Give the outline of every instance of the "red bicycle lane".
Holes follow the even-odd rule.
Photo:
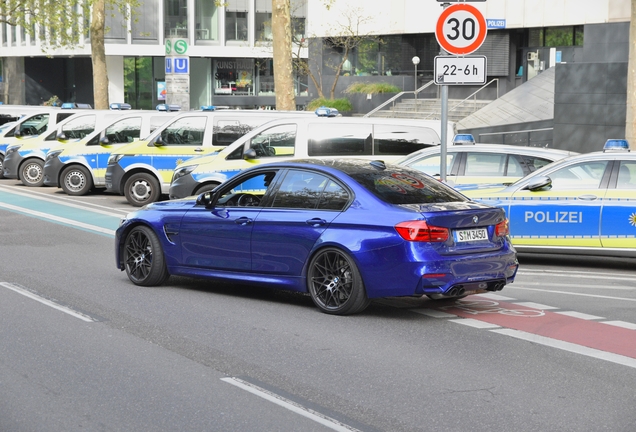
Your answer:
[[[636,359],[636,330],[616,326],[604,323],[601,317],[597,320],[583,319],[535,307],[490,299],[475,295],[456,301],[452,304],[431,306],[433,309],[462,318],[470,318],[498,326],[521,331],[558,340]]]

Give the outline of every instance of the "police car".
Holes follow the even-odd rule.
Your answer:
[[[111,120],[122,115],[121,111],[101,110],[79,110],[73,115],[56,124],[52,125],[43,133],[32,139],[12,144],[7,147],[3,169],[4,177],[18,179],[25,185],[33,187],[42,186],[44,181],[43,170],[47,152],[52,148],[82,139]]]
[[[628,143],[624,140],[608,140],[603,151],[573,156],[550,164],[507,187],[483,188],[459,188],[462,193],[474,200],[503,208],[507,213],[510,223],[510,232],[513,243],[519,252],[551,252],[555,253],[636,257],[636,153],[630,152]]]
[[[61,187],[68,195],[79,196],[84,195],[94,188],[105,188],[105,173],[108,159],[112,152],[137,140],[145,138],[151,133],[175,116],[177,112],[153,111],[132,111],[129,113],[121,114],[105,127],[96,130],[81,140],[51,149],[46,155],[44,167],[44,185],[48,186]]]
[[[180,114],[157,130],[145,140],[130,144],[113,152],[109,158],[105,176],[106,191],[124,195],[131,205],[141,206],[158,200],[162,194],[167,194],[174,169],[181,163],[188,159],[219,151],[256,127],[278,118],[302,116],[309,113],[289,111],[240,110],[187,111]]]
[[[333,114],[333,109],[319,108],[314,116],[273,121],[247,134],[216,154],[186,161],[175,169],[169,191],[169,198],[177,199],[209,191],[246,168],[269,162],[279,162],[284,159],[315,158],[351,158],[380,159],[384,161],[392,161],[420,149],[439,145],[440,141],[438,130],[442,128],[439,120],[426,120],[342,117]]]
[[[508,185],[554,161],[573,155],[578,153],[563,150],[498,144],[475,144],[474,137],[470,134],[456,134],[453,139],[453,145],[447,147],[447,155],[446,180],[451,185],[462,185],[497,184]],[[413,168],[435,177],[440,178],[441,147],[433,147],[420,150],[397,160],[397,164]]]
[[[0,178],[4,178],[4,161],[8,147],[17,146],[29,142],[40,135],[54,129],[55,125],[79,111],[57,108],[37,107],[33,107],[23,110],[19,107],[12,106],[8,112],[13,112],[13,118],[17,118],[15,124],[3,129],[0,133]]]

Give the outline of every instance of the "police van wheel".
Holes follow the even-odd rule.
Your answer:
[[[0,154],[0,179],[2,179],[4,178],[3,169],[4,155]]]
[[[125,183],[124,193],[127,200],[132,206],[140,207],[158,200],[161,192],[159,182],[152,174],[144,173],[138,173],[131,176]]]
[[[65,193],[72,196],[81,196],[87,194],[92,187],[93,183],[90,173],[85,167],[79,166],[69,166],[62,172],[60,184]]]
[[[43,161],[37,159],[33,159],[25,162],[21,167],[19,176],[22,183],[27,186],[32,187],[38,187],[43,185],[44,178],[43,171]]]

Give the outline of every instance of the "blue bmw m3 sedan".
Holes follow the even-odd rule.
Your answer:
[[[314,159],[265,164],[244,171],[213,190],[193,198],[155,203],[127,215],[116,232],[116,264],[134,284],[145,286],[161,285],[171,275],[206,278],[273,287],[308,293],[317,307],[325,313],[342,315],[360,312],[375,298],[426,295],[432,298],[456,298],[475,293],[500,290],[514,279],[518,266],[516,252],[510,243],[508,223],[503,210],[471,201],[450,187],[416,170],[379,161],[359,160]]]

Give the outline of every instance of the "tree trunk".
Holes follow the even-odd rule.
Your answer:
[[[636,149],[636,0],[631,0],[631,18],[629,38],[629,54],[628,65],[627,88],[626,111],[626,119],[625,138],[629,141],[631,149]]]
[[[107,72],[104,37],[105,33],[105,0],[94,0],[92,6],[92,14],[90,28],[90,37],[91,45],[93,74],[94,100],[94,109],[109,109],[109,99],[108,90],[109,84]]]
[[[272,20],[273,54],[274,78],[277,110],[296,110],[293,77],[292,52],[291,40],[292,42],[290,4],[290,0],[272,0]]]

